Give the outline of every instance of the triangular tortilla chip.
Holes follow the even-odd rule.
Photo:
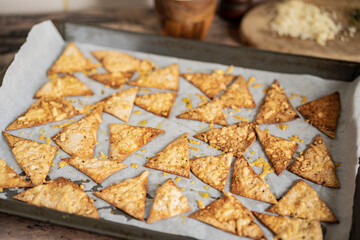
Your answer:
[[[312,187],[302,180],[298,180],[295,184],[278,202],[278,204],[274,205],[268,209],[266,211],[283,215],[312,220],[316,220],[324,222],[338,222],[337,218],[323,201]]]
[[[176,91],[178,90],[179,78],[179,69],[178,64],[173,64],[158,70],[157,70],[150,72],[148,72],[143,74],[137,79],[128,83],[130,85],[145,87],[164,89],[172,90]]]
[[[147,220],[148,224],[167,218],[173,217],[182,213],[185,213],[191,210],[188,203],[187,199],[180,190],[175,184],[172,179],[168,179],[161,187],[157,189],[156,194],[152,208],[149,216]]]
[[[87,115],[78,121],[71,124],[65,127],[58,133],[52,137],[53,141],[64,151],[73,157],[77,156],[79,157],[92,158],[94,154],[94,149],[96,142],[97,136],[97,132],[99,125],[102,121],[101,116],[103,108],[103,105],[99,105],[98,107],[94,109],[91,113]]]
[[[149,159],[147,163],[143,166],[150,168],[155,169],[185,177],[190,179],[189,149],[188,151],[188,133],[185,133],[165,147],[162,151],[157,153],[153,158]]]
[[[93,51],[92,54],[102,63],[106,70],[110,73],[117,73],[132,74],[136,71],[143,72],[151,71],[152,69],[156,68],[155,64],[151,61],[146,59],[145,60],[141,60],[130,55],[121,52],[108,50],[102,50],[100,51]]]
[[[253,212],[254,215],[268,228],[276,235],[275,237],[276,239],[299,240],[322,240],[323,238],[322,229],[319,221],[285,217]]]
[[[133,76],[134,72],[121,72],[117,73],[101,73],[90,75],[89,77],[101,83],[111,87],[112,88],[118,88],[122,87],[125,83],[129,81],[132,76]]]
[[[259,177],[249,164],[245,157],[241,156],[240,158],[236,159],[232,176],[231,181],[231,192],[238,195],[249,198],[274,204],[277,203],[275,196],[271,192],[268,185],[264,181],[263,179]]]
[[[73,42],[69,42],[69,43],[61,55],[56,61],[52,67],[48,70],[47,74],[50,75],[60,73],[66,73],[71,74],[74,72],[78,72],[91,70],[91,69],[95,68],[95,65],[91,63],[88,59],[85,58],[81,52]]]
[[[276,79],[269,89],[265,97],[264,102],[261,106],[259,111],[256,117],[255,122],[258,124],[274,124],[286,122],[294,120],[299,117],[286,95],[283,89],[279,84]]]
[[[61,98],[53,97],[43,97],[38,100],[33,104],[21,115],[12,123],[4,130],[14,130],[16,129],[32,127],[52,122],[65,120],[66,119],[80,114],[73,105],[67,101]]]
[[[330,137],[335,139],[335,135],[337,124],[338,118],[340,114],[340,95],[338,92],[334,92],[334,93],[324,97],[315,100],[301,106],[297,108],[300,113],[307,119],[308,119],[311,124]]]
[[[127,179],[120,183],[116,183],[104,189],[94,193],[94,195],[104,200],[114,206],[122,210],[132,216],[142,221],[144,220],[146,194],[147,186],[149,171],[145,171],[137,177]]]
[[[278,176],[286,169],[297,149],[298,145],[297,143],[283,138],[271,135],[263,131],[256,127],[256,131],[257,135],[266,154],[268,158],[275,170]]]
[[[34,98],[46,97],[59,96],[57,97],[77,96],[94,95],[94,93],[83,83],[78,79],[75,77],[71,75],[67,75],[59,77],[60,76],[58,76],[51,79],[51,80],[41,87],[41,89],[35,94]]]
[[[228,75],[216,74],[215,72],[211,74],[205,73],[190,73],[180,74],[181,78],[182,77],[194,85],[201,90],[204,94],[210,98],[213,98],[218,95],[221,91],[226,89],[227,85],[237,76],[233,75]]]
[[[68,163],[76,168],[80,171],[87,175],[91,178],[97,183],[100,183],[105,179],[116,172],[120,170],[128,167],[128,166],[120,162],[113,161],[107,160],[101,160],[94,158],[72,157],[74,158],[69,158],[61,159],[64,161]]]
[[[227,125],[227,123],[224,115],[222,109],[222,105],[221,100],[220,102],[218,98],[208,102],[203,105],[185,112],[175,117],[186,119],[195,120],[203,122],[218,124],[223,125]]]
[[[97,106],[100,104],[104,103],[104,107],[103,112],[105,112],[111,114],[116,117],[125,122],[128,122],[129,119],[133,108],[133,106],[138,89],[136,86],[135,88],[131,88],[120,91],[109,96],[97,103],[95,106]]]
[[[222,102],[223,106],[223,108],[229,108],[234,106],[238,108],[256,108],[256,105],[254,101],[250,91],[249,91],[247,83],[243,76],[240,75],[229,87],[220,97],[220,101]]]
[[[4,136],[14,155],[19,165],[30,179],[34,185],[38,185],[43,183],[49,171],[54,157],[57,151],[57,148],[48,144],[41,143],[34,141],[22,138],[3,132]]]
[[[264,239],[264,235],[261,229],[255,222],[254,217],[250,211],[235,197],[230,193],[226,192],[224,196],[209,205],[203,209],[196,212],[189,216],[190,217],[206,223],[224,231],[240,236],[247,237],[255,239]]]
[[[7,166],[5,161],[2,159],[0,159],[0,188],[11,188],[28,187],[32,187],[33,185],[20,176],[15,172],[13,171],[11,167]]]
[[[226,182],[229,172],[233,157],[233,153],[227,153],[220,155],[214,156],[200,157],[190,160],[190,168],[194,175],[207,184],[208,184],[218,190],[223,192],[225,187]]]
[[[135,105],[136,105],[142,108],[159,116],[168,118],[169,116],[177,94],[175,93],[168,92],[164,93],[159,93],[151,94],[147,95],[137,96],[135,100]]]
[[[110,134],[110,160],[122,162],[123,160],[149,142],[153,139],[160,135],[165,133],[165,130],[157,129],[149,127],[142,127],[134,126],[123,124],[109,124]]]
[[[87,194],[76,184],[68,179],[61,177],[44,184],[36,186],[21,193],[14,196],[12,198],[37,206],[49,208],[64,212],[95,218],[99,218],[97,210],[93,202],[93,199],[89,198]]]
[[[256,138],[254,127],[254,123],[241,122],[237,124],[232,125],[218,129],[213,129],[206,132],[195,135],[194,137],[208,143],[212,147],[223,151],[224,152],[232,152],[235,157],[241,157],[245,152],[252,144]]]
[[[319,134],[304,152],[300,153],[300,156],[295,158],[291,165],[289,166],[287,170],[293,172],[299,176],[309,180],[315,183],[320,184],[324,186],[336,188],[341,188],[337,178],[336,173],[335,167],[328,150],[322,138]]]

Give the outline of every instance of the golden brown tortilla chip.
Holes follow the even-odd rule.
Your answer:
[[[49,208],[64,212],[95,218],[99,218],[97,210],[93,202],[93,199],[89,198],[85,192],[76,184],[70,180],[62,177],[60,177],[45,184],[39,185],[34,187],[14,196],[12,198],[37,206]]]
[[[123,124],[109,124],[110,134],[110,160],[122,162],[123,160],[143,146],[145,145],[153,139],[160,135],[165,133],[164,130],[147,127],[142,127],[134,126]]]
[[[245,152],[252,144],[256,138],[254,127],[254,123],[241,122],[241,123],[236,124],[228,126],[218,129],[213,129],[206,132],[195,135],[194,137],[208,143],[212,147],[220,150],[226,153],[231,151],[235,157],[241,157]]]
[[[167,92],[165,93],[158,93],[139,96],[136,97],[135,101],[135,105],[136,105],[142,108],[159,116],[168,118],[169,116],[177,94],[175,93]]]
[[[179,80],[179,69],[178,64],[173,64],[158,70],[157,70],[150,72],[145,73],[143,74],[137,79],[128,83],[128,85],[132,85],[142,87],[146,87],[164,89],[172,90],[176,91],[178,90]]]
[[[172,179],[168,179],[161,187],[157,189],[156,194],[152,208],[149,216],[147,220],[148,224],[167,218],[173,217],[182,213],[185,213],[191,210],[188,203],[187,199],[180,190],[175,184]]]
[[[275,239],[300,240],[322,240],[323,238],[322,229],[319,221],[285,217],[253,212],[254,215],[268,228],[275,234]]]
[[[190,168],[194,175],[207,184],[208,184],[218,190],[223,192],[225,187],[226,182],[229,172],[233,157],[233,153],[227,153],[220,155],[214,156],[200,157],[190,160]]]
[[[5,161],[2,159],[0,159],[0,188],[11,188],[28,187],[32,187],[33,185],[20,176],[15,172],[13,171],[11,167],[7,166]]]
[[[69,43],[63,52],[60,56],[56,61],[52,67],[48,70],[47,75],[50,75],[60,73],[64,73],[71,74],[74,72],[78,72],[87,71],[95,68],[95,65],[90,62],[90,60],[86,59],[81,52],[73,42],[69,42]]]
[[[93,51],[92,54],[102,63],[106,70],[110,73],[117,73],[132,74],[136,71],[149,71],[156,68],[155,64],[148,60],[141,60],[130,55],[121,52],[108,50],[101,50],[99,51]]]
[[[129,119],[132,111],[136,95],[139,89],[136,86],[135,88],[131,88],[119,91],[119,92],[113,94],[98,102],[95,106],[99,106],[97,105],[100,104],[104,103],[104,107],[103,112],[105,112],[111,114],[116,117],[125,122],[128,122]]]
[[[255,239],[265,239],[264,235],[261,229],[255,222],[254,217],[250,211],[235,197],[230,193],[226,192],[224,196],[204,208],[196,212],[188,217],[204,222],[224,231],[240,236],[247,237]]]
[[[220,100],[219,99],[215,99],[213,100],[208,102],[194,109],[192,109],[181,114],[175,117],[180,118],[194,120],[204,122],[218,124],[223,125],[227,125],[227,123],[224,115],[222,109],[222,104]]]
[[[231,192],[238,195],[249,198],[274,204],[277,203],[275,196],[271,192],[268,185],[264,181],[263,179],[259,177],[249,164],[245,158],[246,157],[242,156],[236,159],[232,176],[231,181]]]
[[[65,127],[58,133],[52,137],[53,141],[64,151],[73,157],[77,156],[79,157],[92,158],[94,154],[94,149],[96,142],[97,136],[97,132],[99,125],[102,121],[101,116],[103,108],[103,104],[101,104],[90,113],[78,121],[71,124]]]
[[[250,91],[249,91],[247,83],[243,76],[240,75],[229,87],[220,97],[220,101],[222,102],[223,106],[223,108],[237,107],[238,108],[256,108],[256,105],[254,101]]]
[[[120,72],[116,73],[99,73],[88,76],[94,80],[111,87],[112,88],[119,88],[123,86],[124,84],[130,80],[134,73],[135,72]]]
[[[256,131],[257,135],[266,154],[269,160],[273,166],[278,176],[286,169],[297,149],[298,145],[297,143],[283,138],[271,135],[263,131],[256,127]]]
[[[311,124],[330,137],[335,138],[337,123],[340,113],[340,95],[337,91],[329,95],[315,100],[301,106],[297,108],[300,113],[307,119],[308,119]]]
[[[51,80],[41,87],[41,89],[35,94],[34,98],[49,97],[55,96],[62,97],[73,96],[77,96],[94,95],[94,93],[83,83],[78,79],[75,77],[71,75],[67,75],[59,77],[58,76],[51,79]]]
[[[258,124],[274,124],[286,122],[294,120],[299,117],[295,110],[288,99],[283,88],[279,84],[276,79],[267,92],[265,97],[264,102],[261,106],[259,111],[256,117],[255,122]]]
[[[213,98],[218,95],[221,91],[226,89],[227,85],[237,76],[233,75],[228,75],[216,74],[216,72],[215,72],[211,74],[205,73],[188,73],[180,74],[181,78],[182,77],[194,85],[201,90],[204,94],[210,98]]]
[[[14,130],[16,129],[32,127],[52,122],[65,120],[66,119],[80,114],[78,110],[72,105],[67,101],[61,98],[55,97],[43,97],[38,100],[33,104],[21,115],[4,130]]]
[[[137,177],[127,179],[120,183],[119,182],[115,183],[104,189],[94,193],[94,195],[104,200],[114,206],[122,210],[132,216],[142,221],[144,220],[146,194],[147,186],[149,171],[145,171]]]
[[[309,180],[315,183],[320,184],[324,186],[336,188],[341,188],[337,178],[336,173],[335,167],[328,150],[322,138],[319,134],[304,152],[300,153],[300,156],[295,158],[291,165],[289,166],[287,170],[293,172],[299,176]]]
[[[312,187],[302,180],[298,180],[292,188],[280,199],[276,205],[274,205],[268,209],[266,211],[283,215],[306,219],[312,220],[316,220],[324,222],[338,222],[337,218],[323,201]]]
[[[57,148],[53,146],[22,138],[3,132],[6,140],[11,149],[13,154],[19,165],[30,179],[34,185],[38,185],[43,183],[49,171],[54,157],[57,151]]]
[[[94,158],[72,157],[74,158],[66,158],[61,160],[64,161],[68,163],[76,168],[80,171],[87,175],[97,183],[100,183],[108,177],[116,172],[120,170],[128,167],[128,166],[120,162],[113,161],[107,160],[101,160]]]
[[[161,152],[159,152],[144,165],[146,167],[159,170],[173,174],[174,174],[188,178],[190,178],[189,150],[188,149],[188,133],[185,133],[165,147]]]

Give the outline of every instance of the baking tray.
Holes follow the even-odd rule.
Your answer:
[[[162,55],[229,65],[231,64],[242,67],[263,70],[267,70],[284,73],[297,73],[313,75],[328,79],[332,79],[346,81],[351,81],[360,75],[360,64],[358,63],[339,61],[285,54],[259,50],[243,47],[234,47],[173,38],[160,36],[142,34],[85,25],[75,24],[64,22],[56,22],[54,23],[66,42],[70,40],[118,48]],[[0,212],[6,213],[80,229],[127,239],[194,239],[192,238],[162,233],[104,220],[97,220],[30,205],[10,199],[0,199]],[[351,229],[350,239],[360,239],[360,205],[354,204],[352,230]],[[357,175],[354,203],[360,200],[360,177]],[[5,71],[0,74],[0,83],[1,83]]]

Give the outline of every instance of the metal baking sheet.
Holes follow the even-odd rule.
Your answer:
[[[241,56],[240,60],[246,59],[245,54],[233,56],[230,54],[226,55],[226,60],[216,57],[221,56],[221,47],[213,44],[209,44],[208,49],[203,49],[202,48],[203,45],[197,42],[189,41],[185,41],[179,40],[179,45],[175,44],[178,39],[166,38],[159,37],[159,45],[154,44],[154,36],[144,36],[145,40],[141,45],[135,36],[142,36],[138,34],[124,33],[125,36],[119,34],[115,31],[110,30],[106,30],[98,28],[88,27],[84,27],[79,25],[65,24],[62,29],[65,34],[65,40],[74,40],[77,42],[81,42],[88,43],[96,45],[107,46],[114,48],[118,48],[126,50],[134,50],[143,52],[158,53],[156,54],[168,55],[172,57],[178,57],[190,59],[201,60],[208,62],[219,63],[224,64],[232,64],[236,66],[240,66],[244,67],[241,62],[236,62],[234,58]],[[291,60],[291,59],[287,61],[287,65],[284,69],[288,70],[284,72],[299,73],[306,73],[316,75],[323,77],[322,72],[318,71],[326,68],[323,66],[319,67],[317,61],[325,61],[321,59],[316,59],[316,61],[312,63],[314,64],[307,67],[313,70],[314,72],[310,72],[302,71],[296,68],[296,63],[293,67],[292,62],[296,62],[299,64],[306,64],[306,58],[304,59],[300,57],[297,61]],[[359,70],[358,65],[351,63],[345,63],[342,65],[340,64],[338,68],[340,72],[345,69],[347,73],[353,74],[352,76],[355,76]],[[279,59],[276,59],[276,57],[270,55],[270,59],[271,59],[277,63],[286,61],[281,57],[285,57],[280,55]],[[265,69],[262,69],[258,61],[254,61],[258,64],[252,68],[256,68],[264,70],[268,70],[269,66],[265,64]],[[210,51],[210,56],[205,56],[205,57],[201,54],[203,50],[208,50],[207,53]],[[328,64],[329,69],[334,69],[334,61],[330,61]],[[166,46],[170,49],[179,49],[173,54],[166,50]],[[156,52],[157,47],[161,48],[162,45],[165,49],[164,52]],[[66,226],[69,222],[67,217],[65,217],[65,220],[60,222],[60,225],[63,221]],[[143,50],[144,46],[150,46],[147,51]],[[108,39],[112,39],[114,44],[112,46]],[[153,234],[152,232],[148,232],[144,230],[139,230],[149,234]],[[168,39],[169,41],[167,45],[164,45],[165,41],[164,40]],[[190,57],[189,57],[183,55],[187,52],[189,53]],[[225,47],[224,51],[226,52],[226,48],[229,52],[230,51],[229,47]],[[117,235],[112,230],[110,235]],[[77,227],[84,229],[80,223]],[[276,69],[281,65],[274,64],[278,67],[273,67]],[[266,54],[262,58],[263,59],[267,59]],[[184,47],[184,52],[179,50]],[[349,66],[354,66],[351,71]],[[352,79],[350,78],[352,77],[348,75],[349,79],[343,79],[346,80]],[[106,35],[105,32],[109,32],[109,36]],[[186,44],[188,44],[190,48],[185,47]],[[199,53],[196,53],[195,49],[201,52]],[[127,225],[126,225],[121,228],[126,229]],[[129,46],[124,47],[126,42]],[[229,59],[234,61],[228,63]],[[66,214],[61,213],[62,216],[66,216]],[[256,57],[261,60],[261,56]],[[190,50],[185,52],[185,49],[189,49]],[[337,79],[334,75],[333,79]],[[12,203],[16,204],[19,202],[14,202]],[[0,206],[4,206],[0,202]],[[96,230],[101,231],[102,228]],[[132,37],[127,38],[128,35]],[[276,71],[273,68],[272,71]],[[180,45],[180,47],[175,47]],[[145,38],[149,38],[151,40]],[[315,73],[317,71],[318,74]],[[76,218],[77,216],[73,216]],[[220,49],[216,48],[219,47]]]

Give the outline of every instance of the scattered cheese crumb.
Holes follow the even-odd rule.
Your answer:
[[[210,129],[214,129],[213,124],[214,123],[210,123],[209,127]]]
[[[215,71],[211,74],[220,76],[224,75],[225,71],[220,69],[215,69],[217,70],[213,70]]]
[[[108,156],[106,155],[102,152],[101,152],[99,157],[97,158],[100,159],[108,159]]]
[[[142,126],[146,124],[147,124],[147,120],[140,120],[142,121],[138,122],[137,126],[138,124],[138,126]]]
[[[189,146],[188,145],[189,149],[199,152],[199,149]]]
[[[263,179],[265,178],[268,173],[274,172],[274,168],[272,168],[268,162],[264,160],[261,160],[259,156],[259,160],[253,161],[255,162],[250,163],[250,165],[254,165],[260,167],[262,166],[263,170],[263,171],[259,176]]]
[[[133,164],[132,162],[131,167],[136,168],[140,167],[137,165],[139,164],[134,163]]]
[[[141,152],[146,152],[146,150],[144,149],[142,149]]]
[[[175,181],[178,182],[181,180],[181,177],[177,176],[179,177],[176,177]]]
[[[252,149],[250,152],[251,155],[254,155],[255,153]]]
[[[267,88],[263,89],[263,93],[267,93],[269,89],[269,87],[265,87]]]
[[[233,117],[244,122],[249,122],[249,119],[245,118],[241,116],[235,116]]]
[[[58,149],[57,153],[61,153],[63,151],[59,150]]]
[[[64,161],[60,161],[58,165],[59,168],[63,168],[64,166],[68,165],[68,163]]]
[[[106,92],[104,90],[101,90],[101,95],[102,95]]]
[[[138,110],[133,113],[136,115],[142,113],[140,112],[142,111]]]
[[[22,131],[17,134],[21,135],[25,133],[24,132]]]
[[[198,207],[201,209],[204,209],[205,207],[204,202],[201,200],[197,200]]]
[[[109,85],[105,85],[106,88],[110,88],[110,86]]]
[[[98,145],[100,143],[97,141],[96,140],[95,145]]]
[[[192,181],[191,180],[191,184],[194,184],[196,182]]]
[[[82,183],[80,186],[81,189],[84,189],[84,185]]]
[[[310,123],[308,122],[311,120],[307,119],[305,121],[306,123]]]
[[[241,112],[241,109],[237,108],[236,106],[232,105],[231,108],[232,109],[238,112]]]
[[[196,97],[197,95],[202,101],[203,102],[199,103],[199,106],[201,106],[208,102],[208,101],[207,97],[204,96],[198,93],[196,93]]]
[[[51,142],[49,137],[47,137],[46,140],[46,144],[50,144]]]
[[[52,162],[51,166],[55,166],[55,164],[56,163]]]
[[[250,77],[247,84],[249,86],[254,82],[256,81],[256,78],[254,77]]]
[[[227,69],[225,73],[229,74],[229,73],[233,72],[233,70],[234,66],[232,65],[230,65],[228,69]]]
[[[40,140],[44,140],[45,139],[45,135],[43,134],[41,134],[39,138]]]
[[[301,103],[305,104],[303,103],[306,103],[308,101],[307,97],[303,96],[301,96],[301,100],[302,98]]]
[[[266,129],[263,131],[266,133],[270,133],[270,130]]]
[[[257,88],[262,86],[262,84],[260,83],[256,84],[255,84],[250,87],[254,88]]]
[[[305,141],[303,139],[299,139],[299,142],[303,143]]]
[[[210,198],[210,195],[208,193],[205,193],[201,194],[203,198]]]
[[[166,174],[168,173],[164,172],[162,174],[164,177],[168,175]]]
[[[205,189],[209,189],[209,186],[204,186]]]
[[[336,167],[339,167],[340,165],[340,163],[334,163],[335,168]]]
[[[183,191],[186,189],[182,187],[180,190]]]
[[[293,137],[289,137],[290,140],[294,142],[299,142],[298,136],[297,135],[293,135]]]
[[[188,139],[189,142],[193,144],[198,144],[196,145],[200,144],[200,141],[195,140],[191,139]]]
[[[283,130],[281,131],[285,131],[288,126],[289,128],[289,125],[287,124],[281,124],[277,126],[279,128]]]

